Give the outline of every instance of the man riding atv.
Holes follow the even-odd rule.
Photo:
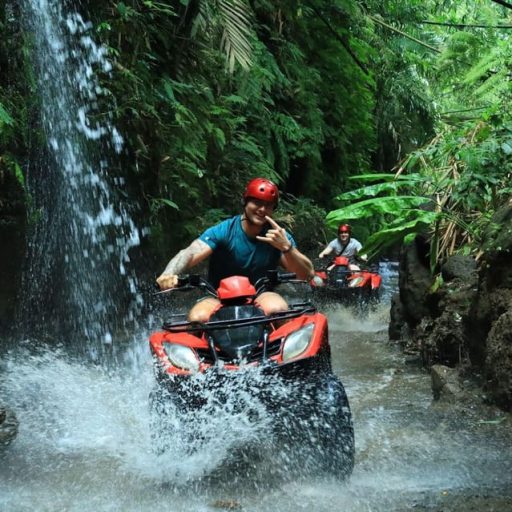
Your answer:
[[[319,254],[319,258],[323,258],[332,254],[333,252],[335,257],[340,256],[344,256],[348,258],[350,263],[349,268],[351,270],[360,270],[360,267],[356,263],[356,259],[366,261],[366,255],[358,255],[363,245],[356,239],[351,237],[351,227],[347,224],[341,224],[338,228],[338,237],[332,240],[323,251]]]
[[[299,279],[307,280],[313,277],[314,273],[312,262],[298,250],[292,236],[272,219],[272,215],[279,201],[279,190],[275,184],[264,178],[255,178],[248,183],[242,197],[243,213],[226,220],[208,229],[187,247],[176,254],[170,261],[161,275],[157,279],[157,283],[163,291],[177,286],[179,274],[209,258],[208,280],[216,288],[221,279],[235,275],[246,276],[253,283],[265,275],[266,271],[275,269],[279,265],[289,272],[295,273]],[[288,309],[288,304],[279,294],[270,291],[262,293],[255,302],[268,315]],[[188,315],[190,321],[206,322],[220,302],[216,298],[208,297],[195,304]]]

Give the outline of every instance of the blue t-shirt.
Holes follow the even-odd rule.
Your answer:
[[[266,271],[276,269],[279,263],[281,252],[269,244],[250,237],[244,232],[240,214],[218,224],[206,230],[199,238],[214,250],[209,259],[209,265],[208,278],[212,285],[217,287],[221,279],[235,275],[246,276],[254,284],[257,280],[265,275]],[[296,248],[296,244],[290,233],[285,233],[292,246]],[[262,237],[270,227],[266,226],[261,233]]]

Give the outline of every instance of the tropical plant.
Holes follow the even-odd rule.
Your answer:
[[[386,248],[421,232],[430,232],[431,246],[431,269],[437,268],[438,263],[457,251],[472,253],[478,258],[482,253],[482,243],[493,213],[509,200],[512,192],[510,181],[512,170],[512,123],[494,125],[492,119],[486,122],[481,121],[456,128],[448,127],[427,145],[410,154],[398,168],[396,174],[359,176],[354,178],[378,183],[357,189],[338,196],[338,200],[351,202],[346,206],[329,213],[326,220],[331,226],[343,220],[372,219],[376,232],[366,240],[364,251],[373,256]]]
[[[397,2],[386,2],[388,16],[394,16],[394,26],[385,25],[386,29],[394,34],[395,48],[406,39],[424,48],[430,47],[429,57],[422,65],[417,61],[413,68],[436,104],[437,115],[430,118],[437,133],[430,142],[417,149],[408,148],[408,154],[395,169],[395,174],[353,177],[373,184],[336,196],[342,207],[329,213],[326,220],[331,226],[343,219],[370,219],[376,232],[366,239],[365,249],[373,255],[398,242],[409,239],[422,230],[430,233],[432,270],[437,268],[440,261],[457,251],[473,253],[478,259],[482,250],[482,236],[494,212],[510,198],[510,156],[512,148],[508,107],[511,95],[510,66],[512,55],[509,35],[498,28],[499,8],[487,5],[478,11],[469,3],[442,3],[453,6],[448,17],[438,12],[420,37],[413,27],[422,21],[417,17],[434,13],[435,2],[410,2],[399,8]],[[405,124],[406,132],[412,133],[416,143],[420,141],[415,130],[409,128],[420,119],[402,107],[393,107],[399,98],[408,96],[391,91],[383,106],[397,112],[412,124]],[[382,109],[376,118],[389,128],[393,141],[403,141],[391,117]],[[407,61],[415,62],[415,57],[408,42]],[[455,25],[459,15],[469,26]],[[424,111],[428,120],[428,100],[425,95]],[[391,80],[391,88],[401,81]],[[397,25],[397,20],[403,20],[403,25]],[[389,36],[382,40],[389,44]],[[414,92],[412,98],[422,96]]]

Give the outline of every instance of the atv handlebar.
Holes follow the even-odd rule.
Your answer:
[[[186,275],[178,276],[177,283],[175,287],[159,291],[154,294],[157,295],[175,292],[183,292],[192,290],[197,288],[206,290],[210,295],[216,296],[217,294],[216,289],[205,279],[199,275],[195,274]]]
[[[162,327],[165,330],[176,333],[183,332],[214,331],[216,330],[263,324],[267,324],[274,321],[288,320],[294,318],[307,314],[316,313],[316,308],[308,304],[298,304],[290,310],[274,313],[270,315],[263,315],[250,318],[243,318],[224,320],[208,321],[204,323],[198,322],[183,321],[173,322],[165,322]]]
[[[197,274],[186,275],[178,276],[178,281],[176,287],[154,293],[157,295],[179,291],[189,291],[193,289],[202,289],[211,295],[217,297],[217,290],[211,283],[201,276]],[[257,294],[258,294],[266,290],[271,290],[278,285],[286,282],[291,283],[304,283],[305,281],[296,279],[296,273],[280,273],[276,270],[269,270],[264,277],[258,279],[254,285]]]
[[[285,283],[305,283],[305,281],[297,279],[296,274],[288,272],[286,273],[280,273],[276,270],[267,271],[266,276],[265,276],[257,280],[254,286],[255,286],[257,294],[258,294],[264,291],[270,291],[274,289],[277,285]]]

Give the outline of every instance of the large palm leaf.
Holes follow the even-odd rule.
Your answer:
[[[252,64],[252,42],[253,36],[251,20],[252,12],[248,4],[243,0],[200,0],[199,10],[195,20],[193,32],[195,33],[199,30],[214,37],[220,37],[220,46],[226,56],[226,60],[229,71],[233,72],[236,62],[246,70]]]

